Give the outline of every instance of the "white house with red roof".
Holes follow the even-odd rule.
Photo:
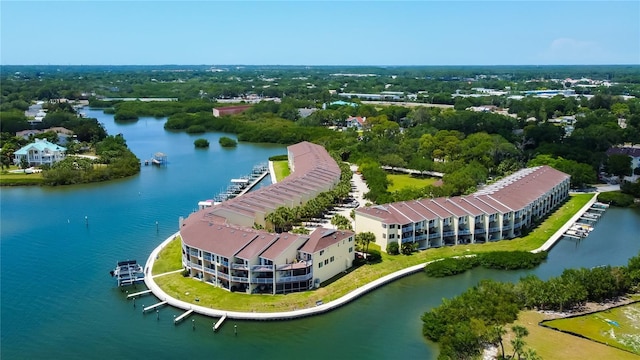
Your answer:
[[[473,194],[466,196],[436,198],[405,201],[359,208],[355,212],[355,227],[358,232],[372,232],[384,252],[389,243],[395,242],[400,246],[405,243],[417,244],[418,249],[425,249],[443,246],[476,243],[481,243],[517,237],[527,228],[561,204],[569,195],[570,176],[548,166],[541,166],[523,169]]]
[[[346,127],[349,128],[356,128],[357,130],[361,130],[364,128],[366,121],[366,117],[359,117],[349,116],[345,121]]]

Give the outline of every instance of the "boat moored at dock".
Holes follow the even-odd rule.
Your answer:
[[[225,190],[220,192],[212,199],[205,200],[198,203],[198,208],[201,209],[217,205],[225,201],[244,194],[249,191],[254,187],[269,174],[269,169],[267,164],[258,164],[253,167],[252,172],[248,175],[237,178],[231,179],[229,184]]]
[[[138,264],[136,260],[126,260],[124,261],[119,261],[116,266],[114,270],[110,271],[111,276],[116,278],[118,286],[124,286],[136,284],[144,281],[144,271],[142,266]]]

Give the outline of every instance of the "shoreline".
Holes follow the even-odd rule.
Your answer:
[[[190,310],[201,315],[212,317],[221,317],[225,316],[230,319],[249,320],[288,320],[317,315],[333,310],[353,301],[361,296],[386,284],[402,277],[422,271],[426,265],[439,260],[434,260],[416,265],[400,270],[377,279],[344,295],[339,298],[312,308],[299,309],[291,311],[266,313],[262,312],[244,312],[215,309],[194,304],[171,297],[160,288],[153,279],[154,278],[165,274],[151,275],[151,271],[156,258],[161,250],[169,243],[179,236],[179,231],[170,236],[151,252],[144,267],[145,278],[144,279],[145,284],[160,301],[166,301],[168,305],[186,311]]]
[[[338,308],[355,300],[363,295],[397,279],[422,271],[426,265],[444,259],[444,258],[437,259],[411,266],[384,276],[362,286],[330,302],[321,304],[311,308],[297,309],[292,311],[270,312],[249,312],[231,311],[207,307],[176,299],[170,296],[161,289],[153,279],[166,274],[150,275],[154,262],[161,250],[180,235],[178,231],[167,238],[151,252],[144,267],[145,276],[144,280],[145,284],[160,301],[165,301],[173,307],[186,311],[190,310],[201,315],[212,317],[221,317],[225,316],[231,319],[252,320],[288,320],[310,316],[319,315]],[[552,248],[554,244],[562,238],[562,234],[597,200],[598,193],[595,193],[592,198],[581,208],[540,247],[530,251],[534,253],[542,251],[547,251]]]

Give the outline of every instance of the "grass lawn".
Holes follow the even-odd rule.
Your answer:
[[[176,238],[169,243],[166,247],[159,252],[158,256],[154,262],[152,270],[152,274],[155,275],[177,270],[182,269],[181,258],[181,237],[176,235]]]
[[[389,192],[394,192],[406,188],[410,187],[417,188],[422,188],[426,186],[431,185],[437,181],[437,178],[430,178],[426,177],[424,178],[415,177],[409,174],[387,174],[387,179],[391,181],[391,185],[387,188]]]
[[[290,175],[290,171],[287,160],[282,160],[280,161],[273,161],[273,166],[275,174],[276,179],[278,182]]]
[[[7,171],[3,170],[0,174],[0,185],[5,186],[35,185],[41,185],[43,181],[42,173],[33,173],[29,174],[22,172],[9,172],[21,169],[16,166],[12,165]]]
[[[628,352],[624,351],[593,341],[557,331],[538,325],[544,318],[544,314],[534,311],[524,311],[519,313],[519,317],[515,324],[521,325],[527,328],[529,332],[528,336],[524,338],[526,344],[524,348],[533,348],[541,358],[547,360],[566,360],[599,359],[638,360],[638,356]],[[505,352],[509,355],[513,354],[509,339],[513,339],[512,334],[508,334],[503,337],[503,343],[505,346]],[[511,324],[504,328],[510,330]]]
[[[635,303],[582,316],[570,318],[552,320],[544,323],[551,328],[578,334],[592,340],[635,353],[640,355],[640,334],[638,330],[640,323],[640,303]]]
[[[177,274],[156,278],[156,282],[170,295],[181,295],[185,301],[184,293],[197,294],[200,298],[199,305],[234,311],[248,310],[262,312],[282,311],[314,305],[316,300],[330,301],[341,297],[351,291],[383,276],[408,267],[429,261],[449,257],[491,251],[532,250],[539,247],[584,205],[592,198],[591,194],[572,195],[569,200],[547,218],[545,222],[534,229],[525,237],[482,244],[474,244],[443,247],[421,251],[409,256],[382,254],[383,261],[377,264],[361,266],[333,282],[316,290],[282,295],[261,296],[231,293]],[[172,243],[160,255],[161,259],[167,256],[169,265],[162,265],[164,269],[181,269],[180,258],[181,247]],[[379,249],[376,244],[371,243],[369,249]],[[170,256],[168,251],[175,251]],[[156,273],[155,265],[152,273]],[[203,294],[210,291],[211,295]]]

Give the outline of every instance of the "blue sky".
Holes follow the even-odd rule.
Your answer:
[[[536,65],[559,64],[640,64],[640,1],[415,1],[79,1],[14,1],[0,0],[0,64],[105,65],[222,64],[269,65]]]

